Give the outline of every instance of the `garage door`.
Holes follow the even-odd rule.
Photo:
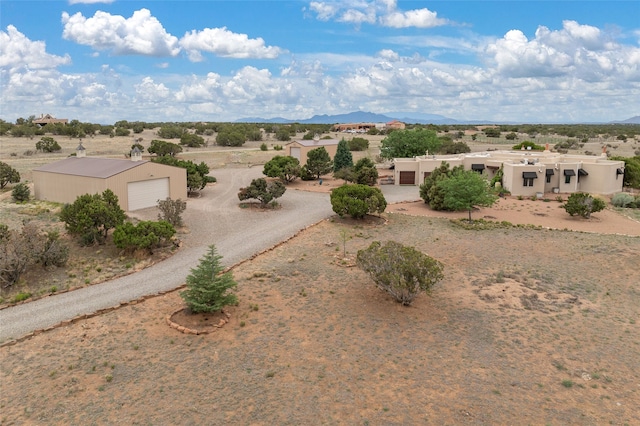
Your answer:
[[[300,147],[291,147],[290,152],[292,157],[296,158],[299,161],[301,161],[301,151]]]
[[[128,210],[132,211],[149,207],[152,207],[157,205],[158,200],[164,200],[169,197],[169,178],[162,178],[156,179],[128,183]]]
[[[399,174],[399,184],[415,185],[415,172],[413,171],[400,171]]]

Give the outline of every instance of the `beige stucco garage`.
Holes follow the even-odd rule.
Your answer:
[[[121,208],[126,211],[131,211],[156,206],[158,200],[170,199],[187,199],[186,169],[164,165],[148,161],[137,161],[90,157],[70,157],[63,160],[45,165],[33,171],[34,191],[35,199],[64,203],[72,203],[79,195],[101,193],[108,188],[117,195]]]

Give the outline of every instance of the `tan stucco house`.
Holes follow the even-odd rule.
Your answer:
[[[50,114],[43,114],[38,118],[33,120],[33,123],[41,126],[45,126],[47,124],[58,124],[58,123],[67,125],[66,124],[68,123],[68,119],[58,119],[54,117]]]
[[[337,139],[323,139],[315,138],[312,140],[296,140],[285,145],[285,154],[298,159],[301,165],[306,164],[308,152],[319,147],[324,147],[332,160],[334,158],[337,151],[337,147],[340,141]]]
[[[158,200],[171,199],[187,199],[186,169],[141,160],[139,155],[132,155],[132,160],[87,157],[79,155],[39,167],[33,171],[34,191],[35,199],[64,203],[72,203],[79,195],[101,193],[108,188],[117,195],[121,208],[126,211],[131,211],[156,206]]]
[[[543,152],[521,151],[497,151],[451,155],[428,155],[411,158],[394,158],[394,183],[398,185],[418,185],[445,161],[452,167],[463,165],[465,169],[477,171],[489,179],[493,178],[501,167],[503,168],[503,187],[515,196],[533,196],[542,193],[566,193],[583,192],[604,195],[611,195],[622,191],[623,184],[624,162],[608,160],[605,153],[601,156],[558,154],[547,150]]]

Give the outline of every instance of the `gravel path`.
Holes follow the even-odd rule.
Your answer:
[[[272,211],[258,211],[239,208],[237,194],[239,188],[248,185],[252,179],[262,176],[262,167],[221,169],[212,172],[218,180],[217,184],[207,188],[200,199],[190,199],[183,217],[191,232],[183,237],[184,247],[170,258],[140,272],[100,284],[41,299],[28,303],[0,310],[0,342],[21,337],[35,330],[46,328],[80,315],[87,314],[147,295],[173,289],[181,285],[191,269],[196,266],[210,244],[215,244],[224,264],[232,265],[284,240],[298,231],[333,214],[328,194],[297,191],[287,191],[279,201],[283,208]],[[156,219],[155,207],[135,214],[147,219]]]

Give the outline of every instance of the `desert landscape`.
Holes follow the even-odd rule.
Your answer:
[[[640,335],[637,322],[640,312],[640,223],[611,209],[598,212],[590,220],[568,216],[556,200],[522,200],[506,197],[493,207],[475,210],[472,217],[496,224],[481,230],[466,229],[454,220],[468,214],[433,212],[421,201],[390,204],[384,214],[361,221],[330,217],[276,247],[232,268],[240,304],[227,309],[231,321],[218,330],[206,321],[191,326],[210,334],[184,334],[168,326],[166,318],[184,306],[178,289],[0,347],[0,423],[5,424],[385,424],[640,424]],[[445,264],[445,279],[428,295],[420,295],[411,307],[401,306],[375,287],[372,280],[354,265],[355,253],[375,241],[395,240],[415,247]],[[259,164],[274,154],[250,145],[243,149],[202,148],[194,157],[215,169]],[[288,190],[326,192],[342,182],[327,178],[322,184],[297,181]],[[16,158],[14,163],[26,176],[34,158]],[[202,198],[188,200],[191,205],[208,202],[207,188]],[[118,156],[111,146],[102,153]],[[76,140],[63,149],[71,151]]]

